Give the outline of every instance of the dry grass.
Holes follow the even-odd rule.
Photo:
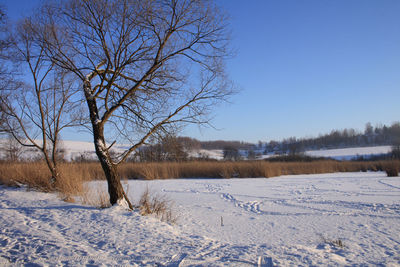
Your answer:
[[[177,219],[174,212],[172,208],[173,204],[171,200],[167,199],[165,196],[161,196],[157,194],[151,193],[148,187],[142,194],[140,199],[138,208],[139,208],[141,215],[145,216],[153,214],[157,217],[162,221],[172,224],[176,223]]]
[[[341,172],[376,171],[386,171],[389,176],[398,176],[400,168],[400,160],[392,161],[354,162],[323,161],[307,162],[277,162],[255,161],[229,162],[206,161],[190,162],[134,163],[127,163],[120,166],[119,172],[122,179],[146,179],[150,180],[157,179],[188,178],[236,178],[271,177],[285,175],[310,174]],[[99,163],[64,163],[60,164],[61,177],[53,187],[50,183],[50,174],[45,164],[40,162],[32,163],[8,163],[2,162],[0,166],[0,184],[11,186],[25,185],[30,189],[34,189],[46,192],[58,192],[62,199],[73,202],[78,197],[84,203],[99,207],[108,207],[108,194],[104,192],[90,192],[85,185],[86,181],[99,180],[104,180],[104,175]],[[152,207],[153,210],[162,209],[162,201],[154,200],[153,204],[160,207]]]
[[[80,196],[82,204],[84,204],[92,206],[103,209],[103,208],[107,208],[111,206],[108,192],[105,191],[98,188],[95,190],[88,188],[86,184],[85,189],[85,193]]]
[[[388,177],[395,177],[399,176],[400,168],[400,166],[397,164],[388,164],[384,169]]]
[[[271,177],[283,175],[312,174],[340,172],[379,171],[385,170],[391,166],[395,166],[396,168],[400,168],[400,161],[387,161],[359,162],[347,161],[349,162],[327,161],[303,162],[276,162],[254,161],[228,162],[212,162],[200,161],[198,162],[184,162],[138,163],[126,163],[119,168],[120,176],[129,179],[144,179],[148,180],[159,179],[184,178],[244,178]]]
[[[50,173],[45,163],[37,162],[33,163],[0,163],[0,183],[9,186],[16,186],[25,185],[30,190],[36,190],[44,192],[57,192],[60,194],[60,198],[68,202],[74,202],[76,197],[88,202],[88,190],[85,186],[85,182],[92,180],[98,177],[102,179],[103,175],[97,164],[79,164],[67,163],[61,164],[59,170],[61,174],[55,185],[50,183]],[[93,200],[92,202],[97,202],[97,200]]]
[[[394,160],[392,161],[379,161],[365,162],[347,161],[343,162],[335,161],[291,162],[242,161],[236,162],[201,161],[183,162],[139,163],[126,163],[120,166],[118,170],[122,179],[144,179],[148,180],[161,179],[186,178],[244,178],[271,177],[283,175],[310,174],[341,172],[373,171],[400,170],[400,160]],[[0,183],[7,185],[25,184],[29,187],[45,191],[52,191],[49,181],[50,175],[44,163],[0,163]],[[56,186],[57,191],[68,193],[73,193],[81,190],[81,183],[88,181],[106,179],[99,163],[64,163],[60,165],[60,172],[63,174]]]
[[[336,239],[333,239],[327,238],[321,234],[320,235],[320,236],[322,243],[327,244],[333,247],[340,248],[342,249],[345,248],[344,242],[340,238]]]
[[[21,184],[27,185],[29,189],[30,188],[35,189],[46,192],[52,191],[52,188],[50,184],[50,175],[48,170],[45,164],[37,163],[31,163],[27,164],[23,163],[4,163],[0,165],[0,183],[10,186],[17,186]]]

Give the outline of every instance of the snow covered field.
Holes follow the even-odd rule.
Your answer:
[[[179,217],[177,224],[172,226],[151,217],[144,217],[117,207],[101,210],[86,206],[62,202],[55,195],[0,187],[0,266],[34,264],[27,266],[62,265],[78,266],[83,265],[96,266],[100,265],[175,266],[255,266],[260,255],[272,258],[274,265],[283,266],[400,266],[400,178],[388,177],[383,173],[337,173],[335,174],[288,176],[266,179],[198,179],[143,181],[129,181],[129,194],[133,200],[147,187],[156,192],[162,193],[175,202],[175,209]],[[97,182],[91,185],[105,187],[105,183]],[[343,243],[342,247],[337,244],[339,240]]]
[[[338,160],[351,160],[360,156],[369,157],[369,156],[386,154],[391,152],[392,146],[374,146],[372,147],[363,147],[347,148],[335,149],[319,150],[305,151],[307,155],[315,157],[329,157]]]

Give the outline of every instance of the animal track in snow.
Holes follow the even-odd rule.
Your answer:
[[[382,181],[384,180],[379,180],[378,182],[389,187],[393,189],[400,189],[400,187],[393,185],[387,182]]]
[[[244,202],[236,199],[235,197],[228,193],[222,193],[221,196],[222,199],[229,201],[234,203],[236,207],[242,208],[247,211],[259,214],[263,213],[262,212],[260,209],[260,202],[256,201]]]
[[[206,192],[212,193],[216,193],[220,192],[223,188],[223,185],[219,184],[204,183],[203,185],[205,188]]]

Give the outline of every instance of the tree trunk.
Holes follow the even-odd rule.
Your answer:
[[[96,154],[100,162],[106,178],[107,180],[111,206],[116,204],[120,205],[125,206],[131,210],[133,210],[133,207],[126,194],[123,189],[117,170],[117,165],[113,164],[112,159],[110,155],[106,146],[104,135],[104,126],[100,121],[98,117],[98,111],[96,103],[92,96],[90,94],[90,82],[86,81],[84,84],[84,90],[89,110],[92,125],[94,141],[95,148]]]
[[[126,194],[125,193],[121,183],[120,178],[117,171],[117,166],[112,163],[111,158],[108,152],[104,150],[104,146],[102,146],[104,138],[97,138],[97,140],[95,136],[95,140],[96,153],[100,161],[103,170],[107,180],[108,185],[108,189],[110,200],[111,206],[116,204],[124,206],[126,205],[130,210],[133,210],[133,207]]]
[[[60,173],[59,175],[58,169],[55,165],[54,167],[50,168],[51,172],[51,176],[52,176],[50,179],[50,186],[54,189],[56,186],[57,188],[57,183],[59,183],[59,179]]]
[[[57,165],[57,162],[53,160],[50,160],[50,159],[46,150],[45,147],[42,150],[42,151],[44,155],[45,161],[47,165],[49,170],[50,170],[51,176],[49,180],[50,190],[55,190],[59,181],[59,176],[60,176]]]
[[[116,204],[124,206],[127,206],[131,210],[133,210],[133,207],[131,203],[125,193],[121,183],[120,178],[117,171],[117,167],[114,165],[110,165],[108,160],[101,159],[101,164],[107,180],[108,184],[108,190],[110,198],[110,202],[112,206]]]

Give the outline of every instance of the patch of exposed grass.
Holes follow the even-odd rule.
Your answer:
[[[390,164],[386,166],[385,167],[384,169],[388,177],[395,177],[399,176],[400,169],[399,165],[394,164]]]
[[[333,247],[340,248],[345,248],[344,242],[340,238],[336,239],[331,239],[326,237],[321,234],[318,236],[320,236],[322,243],[327,244]]]
[[[81,199],[82,204],[84,204],[92,206],[103,209],[103,208],[107,208],[111,206],[109,199],[109,193],[105,191],[98,188],[95,190],[87,188],[86,189],[85,194],[82,194]]]
[[[138,208],[139,208],[141,215],[145,216],[150,215],[154,215],[162,221],[172,224],[176,223],[177,217],[173,211],[173,202],[166,197],[167,196],[162,196],[151,192],[147,187],[146,189],[142,194],[140,199]]]

